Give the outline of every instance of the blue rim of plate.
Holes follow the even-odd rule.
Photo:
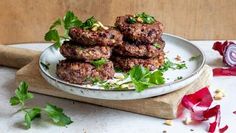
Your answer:
[[[164,87],[169,86],[173,84],[181,82],[190,78],[200,72],[205,64],[206,61],[204,52],[199,48],[189,41],[188,40],[178,36],[166,33],[163,33],[163,35],[165,35],[180,39],[187,42],[197,49],[198,49],[201,54],[201,55],[203,59],[201,63],[200,67],[196,68],[198,69],[196,70],[188,76],[182,79],[168,83],[160,85],[156,85],[148,88],[148,90],[153,89],[158,89],[160,87]],[[111,90],[100,89],[96,89],[88,87],[85,87],[81,85],[75,84],[70,83],[54,77],[48,73],[46,72],[45,71],[43,67],[40,62],[41,62],[42,54],[43,56],[44,52],[45,51],[51,47],[53,47],[54,46],[49,46],[49,47],[45,49],[41,54],[39,60],[39,66],[41,73],[42,73],[48,77],[49,78],[55,81],[56,82],[58,82],[65,85],[75,87],[81,88],[89,90],[98,91],[115,91],[113,92],[118,91],[120,92],[125,91],[123,92],[131,91],[135,91],[135,89],[118,90],[111,89]]]

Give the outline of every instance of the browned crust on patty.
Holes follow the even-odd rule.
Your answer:
[[[82,45],[92,46],[96,45],[103,46],[115,46],[121,44],[122,42],[123,35],[117,30],[113,28],[109,28],[108,30],[100,29],[96,31],[88,30],[83,29],[74,27],[75,28],[71,28],[69,32],[69,36],[73,39],[72,40]]]
[[[153,43],[159,38],[160,38],[163,32],[164,28],[163,24],[158,21],[153,22],[155,23],[149,24],[145,24],[137,22],[138,23],[131,24],[127,22],[127,20],[128,18],[134,16],[132,15],[126,15],[124,16],[120,16],[116,18],[115,26],[121,31],[124,36],[124,38],[126,38],[136,42],[137,43],[141,43],[149,44]]]
[[[165,44],[166,43],[162,40],[159,40],[156,42],[160,47],[153,46],[155,45],[147,44],[138,45],[134,44],[131,44],[127,42],[123,42],[123,45],[117,46],[113,49],[114,54],[118,55],[119,56],[135,57],[148,58],[153,58],[159,56],[159,53],[163,51]]]
[[[115,73],[113,65],[112,61],[111,63],[110,61],[103,65],[97,68],[94,66],[88,63],[81,62],[68,60],[61,60],[57,65],[56,73],[59,78],[65,81],[76,84],[88,84],[92,83],[92,80],[90,79],[94,79],[96,78],[102,80],[107,80],[113,78]]]
[[[107,46],[95,46],[87,47],[81,46],[75,43],[76,42],[71,42],[65,41],[62,45],[60,49],[60,53],[66,58],[69,59],[78,60],[82,60],[87,62],[91,62],[91,60],[95,60],[103,58],[107,59],[110,58],[111,54],[111,47]]]
[[[164,64],[164,54],[165,56],[164,52],[160,52],[158,56],[159,57],[144,59],[139,58],[135,58],[129,57],[130,58],[120,57],[116,57],[112,58],[113,60],[114,66],[121,69],[125,71],[129,71],[131,69],[135,66],[139,65],[145,67],[150,70],[154,70],[158,68]]]

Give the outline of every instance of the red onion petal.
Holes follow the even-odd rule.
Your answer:
[[[223,133],[228,129],[228,125],[223,126],[225,127],[219,129],[219,132],[222,133]]]
[[[213,49],[219,52],[221,56],[222,55],[223,56],[225,46],[226,47],[228,43],[228,41],[223,42],[225,43],[217,42],[215,42],[213,46]]]
[[[205,110],[209,108],[213,100],[208,88],[209,87],[206,87],[192,94],[186,95],[183,97],[182,101],[182,105],[186,108],[192,110],[193,112],[197,112]]]
[[[181,102],[181,103],[183,106],[191,111],[191,116],[193,120],[202,121],[204,121],[212,117],[215,117],[215,121],[211,123],[210,124],[208,131],[208,132],[213,133],[216,129],[216,127],[220,127],[220,122],[221,118],[220,113],[220,105],[216,105],[215,107],[209,109],[210,106],[213,100],[208,88],[209,87],[206,87],[192,94],[186,95],[183,98]],[[225,132],[228,128],[228,126],[227,125],[222,128],[219,129],[220,133],[221,133]]]
[[[213,71],[213,76],[236,76],[236,67],[233,67],[229,68],[214,68]]]

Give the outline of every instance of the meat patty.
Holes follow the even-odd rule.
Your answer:
[[[81,62],[68,60],[62,60],[57,64],[57,68],[56,73],[59,78],[68,82],[76,84],[87,84],[92,83],[94,79],[107,80],[113,78],[113,77],[115,73],[113,65],[114,64],[110,61],[103,65],[97,68],[94,66],[88,63]]]
[[[106,58],[106,59],[110,58],[111,52],[111,47],[107,46],[98,46],[86,47],[75,44],[77,43],[65,41],[61,47],[60,50],[60,52],[65,58],[69,59],[78,60],[82,60],[88,62],[90,62],[92,60],[96,60],[102,58]]]
[[[145,59],[137,58],[133,58],[129,57],[131,58],[119,57],[114,57],[113,60],[114,66],[121,69],[125,71],[128,71],[133,68],[133,67],[138,65],[143,66],[150,70],[154,70],[158,68],[164,64],[164,54],[165,56],[164,52],[161,52],[158,57]]]
[[[82,45],[92,46],[96,45],[103,46],[115,46],[121,44],[122,42],[123,35],[117,30],[113,28],[109,28],[108,30],[100,29],[96,31],[88,30],[83,29],[74,27],[75,28],[71,28],[69,32],[69,36],[73,39],[72,40]]]
[[[164,48],[165,44],[166,43],[162,40],[159,41],[158,41],[153,45],[149,44],[145,45],[146,44],[141,45],[137,45],[128,43],[129,42],[124,42],[123,45],[117,46],[113,49],[114,54],[121,56],[136,57],[149,58],[153,58],[159,56],[160,52],[162,52]]]
[[[138,43],[145,44],[149,44],[153,43],[159,38],[160,38],[163,32],[164,28],[163,24],[158,21],[153,22],[155,23],[149,24],[144,24],[139,22],[133,23],[135,24],[130,24],[128,21],[129,17],[133,17],[133,15],[127,15],[123,16],[120,16],[116,18],[115,26],[121,31],[124,36],[124,38],[134,41]]]

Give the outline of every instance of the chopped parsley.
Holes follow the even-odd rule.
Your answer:
[[[186,64],[184,63],[177,64],[176,62],[175,66],[176,64],[176,69],[182,69],[187,68]]]
[[[120,68],[116,67],[114,68],[115,72],[119,73],[124,71]]]
[[[161,48],[161,45],[157,43],[155,43],[153,44],[155,48]]]
[[[94,77],[96,78],[91,77],[87,77],[86,80],[87,81],[91,81],[93,85],[100,83],[100,84],[105,83],[105,81],[100,79],[99,77]]]
[[[84,29],[89,29],[93,28],[95,24],[97,24],[98,21],[93,17],[95,16],[93,16],[91,17],[84,22],[80,27]]]
[[[140,22],[146,24],[151,24],[155,22],[156,21],[154,17],[145,13],[145,12],[137,14],[133,17],[130,17],[127,19],[128,23],[132,24],[138,22]]]
[[[92,61],[91,64],[92,64],[97,68],[107,63],[107,59],[101,58],[102,59]]]
[[[161,72],[164,72],[170,69],[176,70],[177,69],[186,69],[187,67],[185,63],[184,62],[180,63],[176,63],[172,62],[168,59],[166,59],[165,62],[159,69]]]
[[[127,20],[128,23],[133,24],[137,22],[135,17],[129,17]]]
[[[193,57],[189,58],[189,62],[190,61],[198,60],[201,56],[202,55],[197,55],[195,56],[191,56]]]
[[[177,79],[178,80],[180,80],[184,78],[182,76],[178,76]]]

